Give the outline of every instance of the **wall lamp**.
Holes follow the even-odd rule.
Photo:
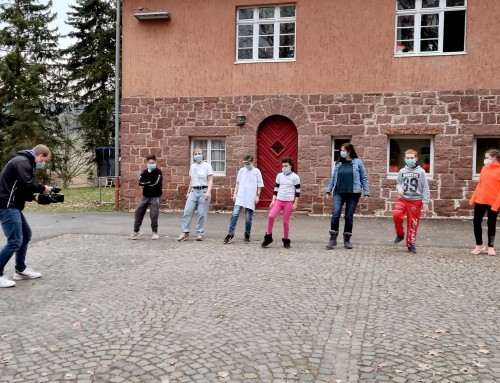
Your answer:
[[[165,11],[141,11],[136,13],[135,12],[135,17],[139,20],[152,20],[167,19],[171,18],[169,12]]]
[[[244,114],[240,113],[239,113],[236,118],[236,124],[241,126],[245,124],[246,118]]]

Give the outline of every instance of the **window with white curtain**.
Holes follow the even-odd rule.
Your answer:
[[[202,148],[204,160],[211,164],[215,175],[225,175],[226,165],[226,157],[225,138],[218,137],[216,138],[193,138],[191,141],[191,155],[195,148]]]

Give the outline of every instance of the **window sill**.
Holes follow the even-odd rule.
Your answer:
[[[294,59],[290,59],[270,60],[249,60],[239,61],[235,61],[234,64],[248,64],[267,63],[285,63],[296,62],[296,61],[295,57]]]
[[[226,176],[226,173],[224,172],[215,172],[214,170],[213,176],[216,177],[222,177]]]
[[[419,57],[440,56],[448,56],[463,55],[467,55],[466,51],[462,52],[439,52],[425,53],[427,52],[415,53],[411,52],[405,53],[394,53],[394,57],[400,58],[401,57]]]

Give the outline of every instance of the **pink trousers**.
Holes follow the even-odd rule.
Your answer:
[[[287,239],[289,238],[289,227],[290,219],[293,208],[293,201],[286,201],[276,200],[274,205],[271,210],[269,214],[268,221],[268,225],[266,234],[272,234],[274,222],[281,210],[283,210],[283,237]]]

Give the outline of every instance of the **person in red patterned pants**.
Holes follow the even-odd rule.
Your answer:
[[[426,212],[429,210],[430,193],[426,176],[425,170],[417,164],[417,152],[413,149],[409,149],[405,151],[405,160],[406,166],[399,171],[397,183],[396,187],[399,195],[396,201],[393,216],[396,235],[394,243],[399,243],[404,239],[405,235],[403,224],[405,215],[407,216],[407,222],[406,245],[409,252],[416,253],[416,242],[418,227],[420,221],[422,206]]]

